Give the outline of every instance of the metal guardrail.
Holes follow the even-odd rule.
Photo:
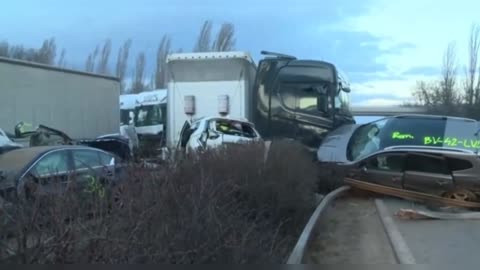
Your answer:
[[[312,234],[318,222],[321,215],[330,204],[334,200],[341,195],[350,189],[350,186],[343,186],[331,192],[324,197],[315,210],[304,229],[297,242],[287,261],[287,264],[301,264],[304,258],[305,252],[308,245],[311,239]]]

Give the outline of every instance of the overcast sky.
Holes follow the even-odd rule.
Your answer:
[[[142,50],[147,53],[147,64],[152,67],[155,60],[155,52],[162,35],[166,33],[171,35],[174,47],[191,51],[203,21],[210,18],[217,26],[226,21],[234,23],[236,29],[237,49],[250,52],[257,62],[261,50],[279,51],[302,58],[326,60],[336,64],[346,72],[352,82],[352,102],[358,105],[376,104],[380,105],[401,103],[409,98],[417,80],[434,78],[439,75],[443,52],[450,41],[455,41],[461,63],[466,63],[467,44],[470,27],[478,16],[480,2],[472,0],[441,1],[425,0],[338,0],[334,1],[312,0],[279,1],[223,0],[138,0],[134,1],[120,0],[78,0],[74,1],[56,0],[15,0],[3,2],[0,20],[0,40],[6,40],[13,44],[38,47],[45,38],[55,37],[59,47],[67,50],[66,58],[70,67],[83,68],[87,54],[98,44],[109,38],[113,39],[113,57],[119,45],[128,38],[133,38],[132,54]]]

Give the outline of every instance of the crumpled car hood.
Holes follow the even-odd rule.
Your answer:
[[[330,162],[341,163],[348,162],[347,155],[347,149],[348,143],[352,135],[357,128],[361,126],[357,124],[351,124],[347,125],[344,125],[330,132],[323,140],[317,152],[317,157],[318,161],[323,162]]]
[[[23,147],[22,145],[14,142],[10,140],[10,139],[3,130],[0,129],[0,154],[15,149]]]

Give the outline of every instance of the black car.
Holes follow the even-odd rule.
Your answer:
[[[98,191],[93,189],[100,183],[104,183],[114,184],[121,175],[123,170],[122,160],[117,156],[111,153],[95,148],[84,146],[58,145],[60,146],[44,146],[16,149],[0,155],[0,195],[6,200],[21,197],[28,197],[34,193],[38,195],[64,192],[69,186],[73,182],[83,190]]]

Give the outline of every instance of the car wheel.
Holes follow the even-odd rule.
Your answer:
[[[445,198],[457,200],[462,201],[477,201],[478,198],[477,198],[476,194],[468,190],[458,189],[460,190],[455,190],[447,192],[444,195]]]

